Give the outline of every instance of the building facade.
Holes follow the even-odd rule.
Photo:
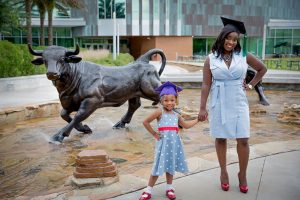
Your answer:
[[[70,9],[70,15],[61,17],[58,12],[53,20],[54,30],[54,44],[66,46],[72,46],[78,42],[81,47],[98,49],[100,48],[113,49],[113,37],[114,33],[120,37],[119,47],[121,52],[129,52],[136,58],[150,48],[159,48],[163,49],[169,60],[174,60],[181,56],[206,55],[210,52],[211,47],[216,37],[223,26],[219,16],[223,16],[245,22],[248,38],[248,51],[260,57],[269,57],[281,55],[298,55],[300,52],[300,0],[244,0],[84,0],[86,6],[81,9]],[[4,36],[4,39],[12,40],[16,43],[25,43],[26,33],[22,32],[20,37],[18,32],[12,36]],[[33,18],[34,45],[38,45],[38,34],[39,18]],[[116,12],[116,20],[112,19]],[[44,24],[47,26],[47,19]]]

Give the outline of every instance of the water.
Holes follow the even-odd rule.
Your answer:
[[[154,110],[150,101],[143,100],[141,108],[135,113],[131,123],[127,128],[119,130],[111,128],[123,115],[127,110],[127,105],[117,108],[105,108],[99,109],[85,121],[94,132],[86,135],[78,133],[75,129],[71,132],[70,137],[65,139],[62,144],[56,143],[49,143],[49,138],[67,123],[59,117],[43,118],[25,121],[8,126],[0,127],[0,197],[12,199],[20,196],[33,197],[39,195],[62,191],[67,191],[71,189],[68,181],[74,170],[76,155],[81,151],[87,149],[104,149],[112,159],[118,163],[117,166],[120,174],[135,173],[142,168],[151,166],[154,146],[154,141],[152,137],[145,129],[142,125],[142,121],[148,114]],[[254,91],[250,91],[248,95],[251,113],[251,134],[250,145],[268,142],[300,139],[300,129],[299,125],[285,124],[277,122],[277,114],[283,111],[283,103],[291,104],[300,102],[300,92],[282,91],[266,91],[265,93],[271,105],[266,107],[257,104],[258,97]],[[187,157],[189,157],[214,151],[214,142],[209,135],[208,122],[200,123],[191,129],[185,130],[180,130],[182,135]],[[197,110],[199,107],[199,102],[200,90],[196,89],[186,90],[180,93],[180,107],[188,106],[190,109]],[[233,147],[236,143],[233,139],[228,145]]]

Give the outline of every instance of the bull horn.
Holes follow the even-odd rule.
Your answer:
[[[29,51],[32,55],[38,56],[42,56],[43,52],[44,51],[34,50],[33,50],[30,43],[28,43],[28,47]]]
[[[68,51],[66,52],[66,56],[77,55],[79,54],[80,50],[79,46],[80,45],[76,44],[76,48],[75,51]]]

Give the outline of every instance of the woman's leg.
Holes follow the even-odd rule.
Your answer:
[[[240,180],[240,185],[245,186],[247,186],[247,182],[246,173],[248,164],[249,156],[249,147],[248,138],[238,138],[237,141],[237,152],[239,160],[239,166],[240,170],[238,174],[239,182]]]
[[[221,171],[221,177],[220,175],[221,183],[223,184],[227,184],[229,183],[227,170],[226,165],[226,158],[227,144],[227,140],[222,138],[216,138],[215,142],[215,146],[218,159]]]

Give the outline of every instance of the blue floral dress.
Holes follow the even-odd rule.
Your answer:
[[[158,122],[158,129],[162,138],[158,141],[156,141],[155,150],[155,155],[154,162],[152,170],[152,176],[159,176],[163,175],[163,173],[167,172],[170,174],[174,175],[175,171],[183,173],[187,173],[188,171],[187,163],[185,157],[183,146],[180,136],[178,133],[178,115],[173,111],[170,113],[165,113],[163,110],[161,118]]]

